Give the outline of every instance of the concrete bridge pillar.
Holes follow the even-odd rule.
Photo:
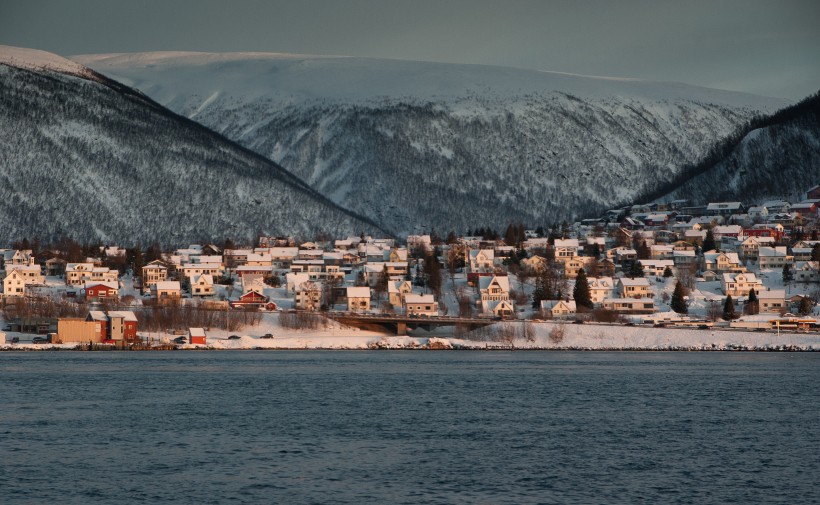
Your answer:
[[[403,322],[397,322],[397,328],[396,332],[397,336],[402,336],[407,334],[407,324]]]

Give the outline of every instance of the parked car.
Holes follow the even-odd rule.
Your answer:
[[[236,340],[240,339],[240,336],[236,335],[232,335],[228,337],[228,340]]]
[[[187,337],[183,336],[181,336],[174,339],[173,340],[174,343],[179,344],[186,344],[187,342]]]
[[[39,336],[32,338],[32,343],[35,344],[43,344],[48,343],[48,339],[45,337]]]
[[[260,337],[260,338],[265,339],[272,339],[275,337],[271,334],[269,333]]]

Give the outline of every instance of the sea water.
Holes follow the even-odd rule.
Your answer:
[[[92,504],[97,503],[387,503],[510,503],[772,503],[797,504],[820,503],[820,353],[625,353],[406,351],[276,351],[178,352],[0,352],[0,503]]]

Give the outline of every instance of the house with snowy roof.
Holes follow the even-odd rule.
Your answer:
[[[703,263],[702,270],[721,274],[728,272],[733,272],[737,273],[746,271],[737,253],[733,252],[715,251],[709,251],[703,253]]]
[[[214,280],[212,275],[204,274],[193,276],[190,282],[191,296],[213,296],[215,291],[214,286]]]
[[[346,288],[347,310],[351,312],[368,312],[371,308],[371,293],[370,288],[366,286],[362,287],[355,287],[351,286]]]
[[[762,246],[766,246],[770,247],[774,245],[775,241],[773,237],[759,237],[751,236],[744,239],[740,246],[740,256],[746,260],[756,262],[759,256],[759,248]]]
[[[588,282],[590,298],[596,308],[602,306],[604,298],[612,298],[615,290],[615,282],[612,277],[588,277]]]
[[[772,201],[767,201],[762,203],[762,206],[768,209],[770,213],[790,213],[792,205],[788,202],[783,200],[774,200]]]
[[[565,276],[570,279],[575,279],[577,276],[579,271],[585,267],[587,263],[591,258],[587,257],[578,256],[571,258],[567,258],[562,262]]]
[[[735,297],[747,296],[752,288],[757,294],[764,289],[762,282],[758,279],[754,273],[748,272],[743,273],[724,273],[722,277],[722,288],[725,295]]]
[[[24,296],[28,293],[29,286],[44,283],[45,279],[42,275],[39,275],[39,266],[34,266],[37,270],[38,276],[28,275],[25,269],[30,267],[21,266],[7,270],[3,282],[3,293],[5,297]]]
[[[629,277],[618,278],[616,285],[616,293],[622,298],[639,298],[652,297],[652,291],[648,280],[644,277],[629,278]]]
[[[804,261],[795,264],[794,273],[793,271],[795,282],[808,283],[820,283],[820,262],[816,261]]]
[[[181,287],[179,281],[163,281],[155,283],[151,287],[151,295],[153,299],[160,301],[170,301],[179,300],[181,297]]]
[[[439,306],[432,294],[425,294],[423,295],[410,293],[404,296],[405,315],[438,316]]]
[[[655,312],[654,302],[652,298],[612,298],[603,300],[603,307],[604,309],[623,314],[650,314]]]
[[[671,259],[657,260],[652,259],[648,260],[641,260],[641,264],[645,275],[657,277],[662,277],[667,267],[671,270],[674,266],[674,261]]]
[[[242,293],[244,294],[249,292],[254,291],[260,294],[264,294],[265,289],[268,287],[265,282],[264,276],[257,274],[255,275],[246,275],[241,278]]]
[[[747,212],[741,202],[712,202],[707,205],[706,212],[710,214],[724,216],[728,216],[734,214],[739,214]]]
[[[137,331],[138,321],[133,311],[90,311],[84,321],[91,322],[96,322],[100,331],[100,341],[107,342],[125,342],[138,340]]]
[[[810,217],[817,217],[820,209],[820,205],[816,202],[807,201],[805,202],[800,202],[793,205],[791,211],[799,214],[805,218]]]
[[[543,317],[551,319],[566,319],[572,317],[576,314],[576,302],[573,300],[542,300],[540,303],[540,310]]]
[[[298,284],[294,287],[295,305],[295,309],[304,310],[315,311],[320,309],[322,304],[322,284],[307,280]]]
[[[759,247],[758,253],[759,269],[782,269],[786,265],[792,265],[794,262],[794,257],[788,253],[786,246],[777,246],[775,247]]]
[[[569,259],[577,257],[579,254],[579,249],[580,245],[578,239],[555,239],[554,244],[555,256],[555,260],[559,262],[563,262]]]
[[[786,291],[782,289],[766,289],[757,294],[759,311],[762,313],[779,313],[788,309],[788,304],[786,300]]]
[[[119,282],[93,281],[86,281],[83,289],[86,301],[114,301],[118,299],[119,295]]]
[[[412,293],[412,286],[410,281],[404,280],[399,281],[388,281],[388,302],[394,307],[400,307],[403,305],[405,296]]]
[[[470,272],[477,273],[482,273],[493,272],[494,270],[495,251],[492,249],[479,249],[477,250],[469,250],[468,255],[468,263]]]

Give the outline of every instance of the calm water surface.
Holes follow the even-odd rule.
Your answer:
[[[80,504],[109,503],[510,503],[772,503],[795,504],[820,503],[820,354],[679,353],[417,352],[247,352],[78,353],[74,352],[0,353],[0,503]]]

